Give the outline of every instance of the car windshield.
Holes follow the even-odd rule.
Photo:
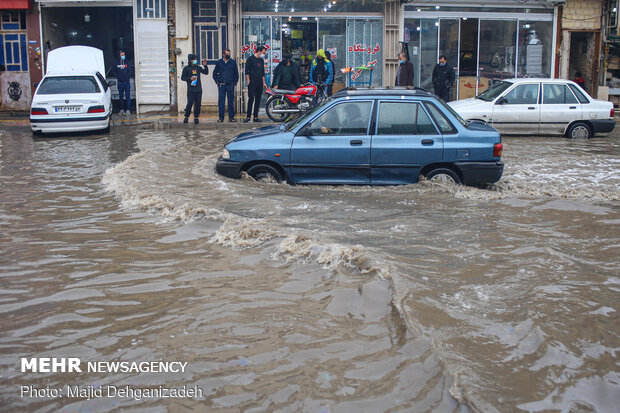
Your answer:
[[[62,77],[49,77],[44,80],[37,90],[37,94],[42,95],[67,94],[76,94],[99,93],[100,89],[93,76],[64,76]]]
[[[447,104],[441,99],[437,99],[433,101],[433,102],[441,105],[457,119],[463,126],[467,126],[468,122],[463,119],[451,106]]]
[[[476,97],[476,99],[484,100],[488,102],[493,100],[506,90],[506,89],[512,85],[512,83],[508,82],[501,81],[494,84],[488,89]]]
[[[304,121],[312,116],[330,101],[332,99],[327,99],[320,104],[314,107],[304,114],[297,118],[290,121],[285,124],[285,130],[289,131],[295,128],[304,123]]]

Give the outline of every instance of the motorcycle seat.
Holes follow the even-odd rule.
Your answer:
[[[277,89],[274,89],[274,93],[275,92],[279,94],[292,95],[296,94],[296,90]]]

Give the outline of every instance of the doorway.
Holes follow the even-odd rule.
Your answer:
[[[290,54],[293,60],[299,65],[302,84],[309,80],[310,67],[311,63],[315,56],[318,49],[317,45],[318,33],[318,21],[315,19],[310,19],[306,17],[294,17],[282,21],[282,54]]]

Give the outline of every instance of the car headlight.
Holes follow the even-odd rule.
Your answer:
[[[230,158],[230,154],[228,150],[227,149],[223,149],[222,155],[222,159],[227,160],[231,159]]]

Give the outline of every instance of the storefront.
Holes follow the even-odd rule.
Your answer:
[[[52,49],[70,45],[86,45],[103,50],[107,78],[121,50],[125,51],[128,58],[135,65],[135,80],[132,84],[132,93],[141,112],[165,109],[170,103],[168,47],[167,0],[119,0],[84,2],[73,0],[38,0],[41,8],[41,27],[43,47],[45,55]],[[118,93],[113,86],[113,95]]]
[[[432,91],[432,71],[440,55],[445,55],[449,65],[454,68],[457,80],[452,91],[452,99],[461,99],[475,96],[500,79],[520,77],[552,77],[554,72],[555,31],[557,16],[555,7],[549,2],[530,2],[524,3],[497,0],[478,6],[468,2],[460,7],[455,0],[449,3],[437,2],[430,6],[406,5],[404,13],[404,36],[415,71],[415,85]]]
[[[303,83],[308,80],[311,63],[319,48],[329,52],[335,69],[334,90],[345,87],[349,74],[342,73],[340,69],[347,67],[372,67],[372,85],[381,85],[383,77],[384,2],[379,0],[344,0],[325,2],[310,0],[282,1],[267,1],[243,0],[242,7],[242,62],[252,54],[258,45],[265,45],[268,49],[266,60],[266,80],[270,84],[271,74],[281,59],[283,54],[291,54],[294,61],[299,64]],[[352,77],[367,80],[370,70],[357,70],[352,73]]]

